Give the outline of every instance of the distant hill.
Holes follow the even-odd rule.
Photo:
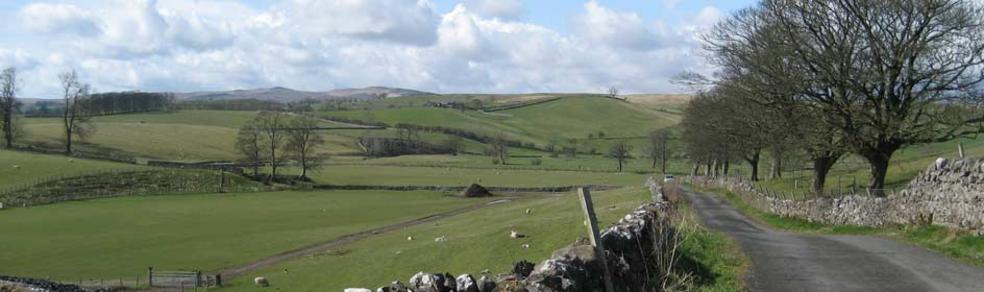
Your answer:
[[[178,99],[199,100],[221,100],[252,99],[283,102],[289,102],[307,99],[325,100],[334,99],[363,99],[386,98],[425,95],[432,95],[433,93],[426,92],[407,89],[383,87],[371,87],[355,89],[338,89],[324,92],[310,91],[302,91],[281,87],[275,87],[271,88],[249,89],[242,90],[224,91],[178,93],[175,94]]]

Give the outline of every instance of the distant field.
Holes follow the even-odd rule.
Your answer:
[[[492,113],[484,113],[438,108],[401,108],[358,111],[325,112],[325,115],[383,122],[393,125],[401,122],[429,126],[440,126],[467,130],[491,136],[503,133],[511,138],[543,145],[552,137],[557,137],[561,143],[566,143],[567,138],[583,139],[602,131],[609,137],[641,136],[654,129],[665,127],[675,124],[679,117],[636,107],[631,104],[598,97],[569,97],[556,101]]]
[[[178,161],[201,161],[234,160],[239,158],[239,154],[235,151],[234,144],[239,127],[255,117],[256,112],[244,111],[181,111],[172,113],[150,113],[115,115],[96,117],[92,119],[97,131],[78,146],[84,149],[87,148],[99,151],[112,151],[142,158]],[[25,128],[27,134],[25,138],[29,143],[41,143],[54,147],[60,147],[63,142],[63,127],[58,118],[27,118]],[[353,138],[337,135],[327,131],[323,132],[326,142],[323,152],[331,153],[356,151]],[[324,121],[322,126],[341,126],[336,123]]]
[[[526,260],[538,263],[550,256],[553,251],[574,242],[576,238],[586,234],[578,198],[571,193],[552,197],[522,201],[500,205],[446,219],[435,223],[415,226],[402,231],[385,234],[336,250],[287,262],[236,279],[224,290],[237,291],[263,291],[271,289],[255,288],[251,282],[256,275],[269,278],[273,288],[288,291],[339,291],[345,288],[360,287],[373,289],[398,279],[405,284],[410,276],[419,271],[479,274],[483,269],[489,269],[493,275],[508,272],[515,261]],[[600,225],[607,226],[650,198],[648,191],[640,187],[604,192],[594,192]],[[515,239],[508,237],[511,229],[527,234],[529,238]],[[449,241],[437,244],[433,239],[445,235]],[[531,209],[533,213],[526,215],[525,209]],[[413,236],[416,240],[408,241],[407,236]],[[528,249],[523,249],[522,244],[530,244]]]
[[[486,199],[462,199],[431,192],[334,191],[330,192],[286,192],[239,194],[131,197],[62,203],[47,206],[0,211],[0,230],[4,231],[0,244],[0,274],[51,278],[71,282],[81,279],[133,279],[138,276],[145,276],[148,265],[163,270],[183,269],[211,271],[248,262],[287,250],[336,238],[342,235],[384,225],[418,218],[430,214],[480,203]]]
[[[423,185],[466,186],[472,183],[477,183],[487,186],[519,186],[526,187],[549,186],[592,185],[640,185],[647,176],[642,174],[626,173],[610,173],[562,171],[492,169],[476,169],[429,167],[408,167],[377,165],[346,165],[342,166],[328,166],[308,175],[318,183],[331,184],[379,185]],[[288,169],[286,173],[296,173],[298,170]]]
[[[0,188],[28,183],[49,177],[76,175],[94,172],[121,169],[128,169],[137,168],[138,166],[128,164],[81,159],[58,155],[49,155],[7,150],[0,150]]]

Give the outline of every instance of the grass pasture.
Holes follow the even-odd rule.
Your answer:
[[[485,268],[496,274],[507,272],[513,263],[523,259],[538,263],[548,257],[556,249],[573,243],[576,238],[585,234],[586,230],[582,223],[583,217],[577,197],[570,193],[501,204],[436,222],[411,227],[399,232],[388,233],[336,250],[294,260],[234,279],[227,291],[262,291],[266,289],[253,287],[252,280],[255,276],[269,277],[274,288],[289,291],[337,291],[353,287],[375,288],[398,279],[405,283],[414,272],[421,271],[445,271],[457,274],[470,273],[477,275]],[[607,225],[614,222],[651,197],[642,186],[593,193],[600,224]],[[530,236],[522,239],[509,238],[509,232],[514,229]],[[436,243],[434,238],[447,235],[448,242]],[[527,208],[532,209],[532,214],[524,214]],[[523,249],[522,244],[530,244],[528,249]],[[413,236],[416,240],[408,241],[408,236]]]
[[[0,188],[20,185],[52,177],[59,177],[79,175],[89,173],[114,170],[133,169],[139,168],[139,166],[121,163],[82,159],[58,155],[50,155],[8,150],[0,150]]]
[[[642,184],[647,175],[630,173],[557,171],[510,169],[495,169],[435,167],[413,167],[378,165],[347,165],[337,166],[329,165],[308,175],[317,183],[325,184],[356,185],[387,185],[392,186],[411,185],[465,186],[476,183],[486,186],[542,187],[549,186],[592,185],[638,186]],[[299,169],[287,168],[284,173],[298,173]]]
[[[238,194],[189,195],[143,197],[126,197],[62,203],[44,206],[0,211],[0,230],[5,230],[0,245],[0,274],[45,277],[72,282],[82,279],[130,279],[145,274],[148,265],[163,269],[198,269],[209,271],[245,263],[291,249],[333,239],[345,234],[422,217],[426,215],[480,203],[487,199],[461,199],[433,192],[338,191],[321,192],[310,191]]]

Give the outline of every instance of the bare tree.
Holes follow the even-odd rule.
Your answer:
[[[302,171],[300,177],[305,179],[308,171],[319,166],[319,158],[316,154],[316,148],[323,145],[324,141],[323,137],[316,132],[318,125],[318,120],[306,117],[296,117],[289,122],[290,128],[288,134],[286,148],[293,158],[299,162]]]
[[[62,118],[65,131],[65,150],[66,154],[71,154],[73,150],[73,139],[76,138],[83,140],[89,135],[93,133],[95,129],[91,123],[87,114],[84,109],[85,103],[85,99],[90,95],[90,85],[79,83],[77,74],[75,70],[58,75],[63,91],[63,96],[64,106]]]
[[[616,160],[618,164],[617,172],[621,172],[623,170],[623,166],[625,162],[632,158],[631,153],[632,147],[622,140],[619,140],[614,143],[611,146],[608,153],[608,157],[612,158]]]
[[[236,141],[237,150],[242,154],[246,162],[252,166],[254,176],[259,176],[259,168],[263,161],[263,150],[262,131],[255,121],[250,121],[239,129]]]
[[[670,149],[669,151],[670,130],[665,128],[653,131],[648,135],[647,156],[651,159],[652,163],[651,168],[656,168],[657,163],[660,163],[661,167],[661,173],[666,174],[666,165],[669,155]]]
[[[613,99],[618,99],[619,97],[619,89],[615,87],[610,87],[608,91],[608,93],[607,97]]]
[[[464,144],[464,138],[457,136],[450,135],[452,136],[448,136],[444,142],[444,145],[452,155],[457,155],[463,150]]]
[[[16,69],[12,67],[4,70],[0,75],[0,113],[2,128],[4,142],[6,148],[13,148],[15,133],[14,117],[17,111],[18,102],[16,96],[19,90],[19,87]]]
[[[269,158],[271,167],[271,175],[270,179],[276,178],[278,166],[280,162],[278,155],[283,151],[282,147],[286,139],[284,129],[287,124],[288,114],[277,111],[263,111],[258,114],[255,119],[257,126],[261,129],[266,145],[264,145],[267,150],[266,156]]]
[[[490,145],[489,154],[494,157],[497,157],[498,161],[503,164],[507,164],[508,150],[507,140],[504,135],[498,134],[490,141]]]

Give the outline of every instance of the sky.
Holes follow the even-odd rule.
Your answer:
[[[22,97],[59,98],[58,73],[76,69],[81,79],[100,92],[128,90],[179,92],[255,88],[279,86],[313,91],[372,86],[400,87],[443,93],[602,92],[613,86],[625,93],[670,93],[684,91],[668,81],[682,71],[710,72],[714,69],[702,59],[698,36],[733,11],[754,3],[750,0],[587,0],[210,0],[0,0],[0,67],[18,68]]]

